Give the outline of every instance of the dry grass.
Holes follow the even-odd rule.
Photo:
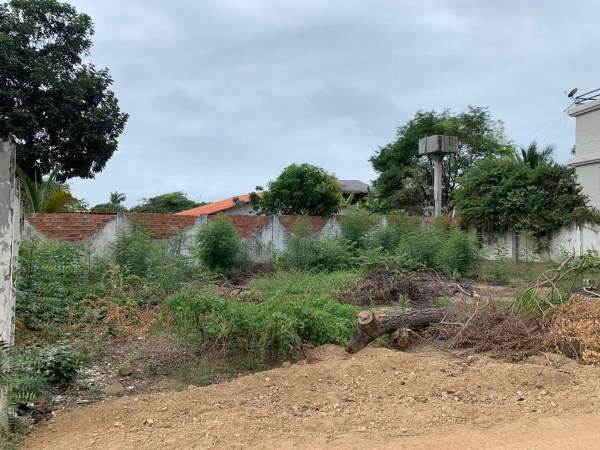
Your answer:
[[[522,315],[518,315],[504,309],[498,309],[492,301],[477,307],[462,305],[457,305],[462,321],[453,323],[441,323],[433,327],[433,332],[446,341],[449,349],[467,348],[466,353],[487,353],[494,357],[507,360],[519,361],[527,357],[540,352],[544,349],[545,335],[543,330],[535,320]]]
[[[600,365],[600,301],[591,299],[577,298],[573,302],[562,304],[556,308],[556,313],[549,327],[547,342],[549,346],[556,350],[560,351],[568,356],[576,358],[585,363]]]

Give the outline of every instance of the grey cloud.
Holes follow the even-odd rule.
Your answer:
[[[558,158],[565,161],[574,138],[573,123],[562,111],[567,103],[562,91],[574,86],[591,89],[597,86],[600,62],[593,56],[600,38],[596,20],[600,7],[594,0],[545,2],[453,0],[302,1],[182,0],[105,0],[98,2],[75,0],[75,7],[90,14],[96,25],[95,45],[89,60],[110,69],[123,110],[131,115],[118,152],[96,180],[73,180],[73,190],[93,203],[104,201],[111,189],[126,192],[130,202],[169,190],[181,189],[198,199],[210,200],[246,192],[274,177],[288,163],[305,161],[320,165],[341,177],[368,180],[375,178],[368,160],[377,148],[393,139],[396,128],[420,109],[463,109],[470,104],[488,106],[506,125],[507,132],[516,143],[525,145],[533,138],[558,145]]]

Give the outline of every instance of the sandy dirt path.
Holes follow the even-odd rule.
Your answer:
[[[60,413],[56,418],[39,426],[23,445],[28,449],[86,449],[295,448],[529,448],[600,448],[600,369],[576,364],[560,357],[534,357],[528,363],[512,364],[481,357],[461,359],[439,352],[405,353],[378,348],[369,348],[353,356],[346,355],[340,347],[326,346],[313,351],[313,363],[301,363],[243,377],[228,383],[167,393],[126,397]]]

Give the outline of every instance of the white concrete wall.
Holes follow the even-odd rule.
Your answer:
[[[552,260],[559,261],[568,253],[580,255],[590,250],[600,251],[600,226],[587,224],[580,227],[575,225],[563,228],[548,241],[541,246],[530,234],[524,233],[514,237],[511,233],[502,233],[486,234],[478,236],[482,246],[482,253],[485,258],[492,259],[503,257],[527,261]],[[272,216],[267,223],[244,241],[251,259],[258,262],[267,262],[285,250],[290,234],[280,221],[278,216]],[[125,215],[120,214],[92,237],[85,240],[93,254],[102,255],[109,251],[111,244],[115,241],[120,230],[127,229],[131,224]],[[204,225],[211,222],[206,215],[196,219],[195,223],[181,235],[171,239],[183,239],[181,250],[186,257],[192,255],[196,242],[196,235]],[[335,237],[341,235],[340,218],[336,216],[330,218],[316,236],[321,239]],[[26,223],[25,229],[27,235],[43,236],[30,225]],[[386,226],[386,219],[382,216],[380,226]]]
[[[21,211],[18,186],[15,176],[15,144],[0,141],[0,338],[5,344],[10,346],[14,345],[14,324],[15,302],[14,280],[20,239],[21,221]],[[6,406],[6,396],[3,388],[0,392],[0,415],[3,419],[7,416],[3,413]],[[0,364],[5,364],[7,355],[4,350],[0,350]],[[6,426],[2,421],[0,427]]]

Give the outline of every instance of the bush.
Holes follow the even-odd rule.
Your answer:
[[[154,247],[154,243],[151,235],[141,224],[133,223],[131,229],[122,230],[118,233],[116,241],[112,246],[112,250],[114,261],[121,267],[129,272],[138,276],[144,276],[150,266],[153,254]]]
[[[405,258],[404,267],[414,269],[434,269],[442,271],[446,274],[459,277],[471,274],[477,264],[479,253],[477,243],[469,234],[447,224],[444,222],[437,225],[433,225],[426,228],[409,232],[402,236],[397,247],[397,253]]]
[[[195,292],[188,292],[174,295],[167,303],[163,312],[162,318],[176,336],[180,337],[186,344],[224,352],[225,356],[234,357],[254,356],[256,364],[260,367],[266,363],[300,356],[302,344],[322,345],[327,343],[344,344],[350,337],[355,325],[356,308],[349,305],[343,305],[323,295],[289,297],[284,294],[276,294],[262,303],[246,303],[239,301],[226,301],[207,294]]]
[[[154,242],[141,227],[136,226],[129,231],[120,233],[112,249],[111,257],[94,256],[88,246],[63,243],[50,240],[29,239],[23,242],[20,251],[16,307],[17,328],[20,333],[20,339],[29,338],[35,341],[42,339],[52,342],[62,339],[65,333],[73,333],[73,326],[80,329],[106,319],[105,308],[98,308],[99,303],[120,305],[129,310],[157,301],[172,293],[188,280],[206,277],[199,267],[181,255],[176,239],[168,242]]]
[[[446,230],[431,226],[426,228],[406,233],[400,240],[397,248],[397,252],[405,257],[407,266],[417,269],[422,268],[435,268],[435,257],[447,235]]]
[[[235,228],[228,217],[224,216],[219,216],[214,219],[200,231],[197,237],[198,247],[198,254],[202,262],[211,269],[225,275],[231,275],[237,267],[241,266],[242,260],[242,244]]]
[[[354,246],[360,248],[365,246],[368,234],[377,226],[378,217],[363,209],[355,208],[351,208],[348,215],[341,217],[341,228],[342,236],[350,243]]]
[[[321,239],[314,237],[302,237],[293,235],[288,239],[286,251],[281,254],[278,259],[278,265],[285,269],[325,271],[331,272],[338,270],[343,270],[352,267],[354,263],[354,258],[346,240],[337,238]]]
[[[20,251],[16,306],[18,324],[27,329],[37,331],[47,331],[53,334],[57,331],[53,324],[66,322],[70,311],[79,304],[91,293],[98,293],[98,285],[107,266],[106,262],[100,258],[93,257],[87,248],[79,246],[48,240],[31,239],[23,242]]]
[[[449,275],[457,276],[457,277],[469,275],[472,273],[478,259],[479,250],[476,241],[467,233],[458,230],[454,230],[449,233],[447,239],[443,240],[438,250],[434,256],[435,267]]]
[[[52,347],[40,353],[40,357],[42,361],[39,368],[44,378],[52,385],[68,385],[75,379],[79,371],[81,364],[81,354],[71,346],[67,344]]]

